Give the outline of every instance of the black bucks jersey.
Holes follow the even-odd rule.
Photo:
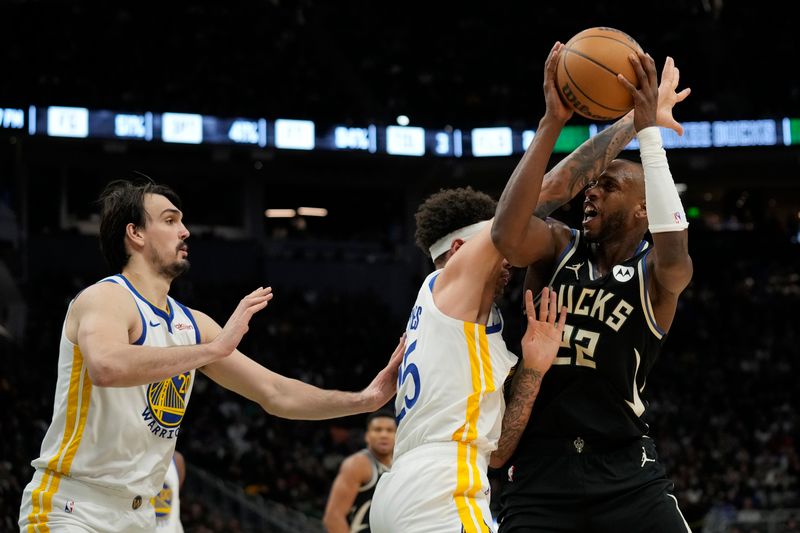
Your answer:
[[[558,292],[558,307],[565,306],[568,312],[562,343],[554,363],[544,379],[521,444],[518,449],[521,453],[525,448],[525,441],[539,437],[580,437],[603,440],[622,439],[644,435],[648,428],[641,418],[646,406],[640,395],[644,391],[647,376],[659,354],[665,334],[655,323],[648,292],[647,256],[653,248],[644,240],[630,259],[614,266],[605,276],[598,276],[593,265],[589,248],[578,231],[572,230],[572,240],[556,263],[556,269],[549,284]]]
[[[375,488],[381,475],[389,471],[388,467],[376,459],[374,455],[366,448],[360,452],[366,455],[370,460],[372,471],[372,477],[367,483],[361,486],[349,514],[348,521],[350,525],[350,533],[367,533],[370,531],[369,522],[369,511]]]

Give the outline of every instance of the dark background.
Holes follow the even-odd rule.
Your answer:
[[[682,121],[800,117],[796,23],[780,3],[723,1],[522,3],[404,3],[287,1],[252,2],[118,5],[77,2],[12,1],[0,3],[0,106],[71,105],[100,109],[313,119],[318,124],[392,124],[399,113],[409,115],[412,124],[435,128],[504,125],[534,128],[544,110],[541,90],[543,62],[552,44],[590,26],[612,26],[630,33],[661,64],[671,54],[692,94],[674,113]],[[413,245],[413,214],[421,199],[442,187],[471,185],[498,197],[517,158],[442,159],[85,140],[50,139],[0,132],[0,258],[8,279],[1,278],[0,398],[7,407],[0,416],[0,528],[12,530],[21,492],[52,412],[57,341],[66,306],[77,291],[106,274],[96,241],[96,196],[110,179],[140,171],[174,187],[183,198],[193,269],[174,285],[173,296],[224,323],[241,296],[265,282],[275,287],[276,299],[255,321],[241,349],[273,370],[323,386],[354,390],[364,387],[390,354],[429,262]],[[668,153],[675,182],[685,184],[684,206],[698,209],[689,233],[696,276],[684,295],[662,357],[648,380],[649,421],[687,519],[698,532],[720,514],[798,507],[797,412],[799,268],[800,148],[781,147],[672,150]],[[359,448],[364,417],[317,423],[282,422],[198,377],[179,447],[189,462],[253,492],[319,517],[341,457]],[[509,345],[517,350],[521,275],[518,271],[503,301]],[[264,219],[264,208],[305,206],[327,207],[327,218]],[[184,518],[194,531],[237,529],[201,518],[214,512],[203,510]],[[555,214],[570,223],[579,216],[573,203]]]

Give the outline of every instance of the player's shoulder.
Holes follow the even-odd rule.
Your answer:
[[[371,477],[372,465],[369,455],[363,451],[359,451],[345,458],[340,467],[340,472],[360,478],[358,479]]]
[[[104,309],[116,309],[128,302],[135,305],[133,298],[129,290],[120,284],[108,278],[87,287],[77,294],[73,300],[76,308],[81,309],[95,308]]]

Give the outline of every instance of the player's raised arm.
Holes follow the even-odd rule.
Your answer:
[[[544,85],[546,112],[540,122],[533,140],[515,169],[506,185],[499,201],[492,230],[492,240],[500,252],[513,266],[526,266],[541,258],[555,253],[555,245],[548,226],[541,219],[531,216],[538,200],[546,167],[556,141],[564,125],[571,116],[573,111],[560,99],[555,82],[555,73],[559,55],[564,46],[557,42],[551,50],[545,64]]]
[[[630,111],[611,126],[589,139],[562,160],[544,176],[542,188],[534,214],[541,218],[545,218],[578,195],[592,180],[596,179],[634,137],[636,133],[633,118],[634,112]],[[683,128],[673,117],[672,110],[676,104],[683,101],[692,91],[688,88],[676,92],[679,81],[679,71],[671,57],[667,57],[663,67],[658,96],[657,125],[675,130],[679,135],[683,135]]]
[[[648,54],[641,53],[637,55],[631,54],[630,58],[639,79],[638,89],[623,77],[619,77],[620,82],[630,91],[634,98],[634,125],[639,139],[645,186],[645,196],[648,225],[654,241],[654,249],[648,258],[648,268],[652,268],[653,275],[649,283],[656,321],[662,329],[667,330],[671,324],[677,303],[677,298],[690,282],[693,270],[691,259],[688,252],[688,224],[682,204],[671,174],[656,119],[658,98],[657,77],[654,61]]]

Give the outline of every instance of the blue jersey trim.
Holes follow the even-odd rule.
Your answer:
[[[497,306],[493,306],[497,313],[498,317],[498,322],[487,326],[486,331],[487,334],[492,334],[497,333],[502,331],[504,322],[502,316],[502,314],[500,310]]]
[[[134,294],[138,298],[149,306],[154,313],[165,320],[169,333],[172,333],[172,322],[174,315],[172,307],[168,297],[167,302],[168,311],[166,312],[154,305],[141,295],[124,275],[120,274],[118,276],[124,281],[127,286]]]
[[[200,331],[194,318],[190,310],[185,306],[176,300],[174,301],[186,315],[187,315],[195,330],[196,344],[201,344],[201,336]]]
[[[572,235],[569,243],[562,252],[559,256],[555,262],[555,265],[559,265],[568,252],[575,246],[577,234],[577,230],[570,228],[571,235]]]
[[[648,244],[646,240],[642,240],[636,250],[633,255],[634,257],[640,253],[647,245]]]
[[[132,343],[135,345],[143,345],[145,341],[147,333],[147,323],[143,314],[141,310],[137,304],[136,306],[138,312],[139,312],[142,325],[142,332],[140,336],[137,340]],[[108,278],[100,281],[103,282],[107,282],[114,283],[119,285],[119,282],[112,278]],[[125,279],[120,273],[120,277],[124,280]]]
[[[666,332],[660,328],[651,311],[649,303],[648,280],[647,267],[646,259],[652,249],[647,251],[641,260],[642,262],[642,269],[644,276],[643,282],[644,284],[644,290],[647,297],[645,308],[645,311],[658,332],[662,335],[666,335]]]
[[[438,273],[432,277],[429,283],[429,287],[432,293],[434,286],[434,284],[440,273]]]

